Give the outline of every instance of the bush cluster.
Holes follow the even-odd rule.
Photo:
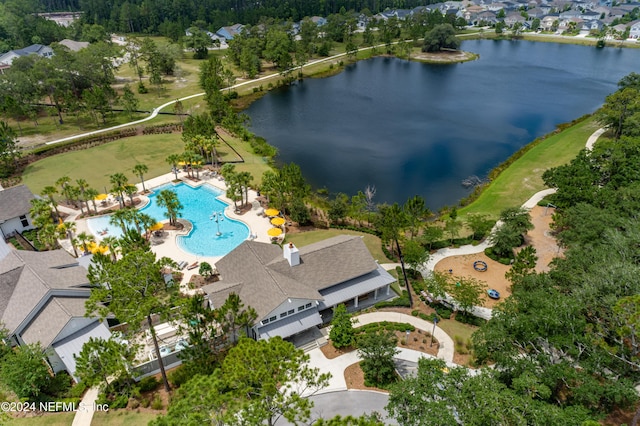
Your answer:
[[[375,304],[374,307],[379,309],[386,307],[410,307],[409,295],[405,289],[402,293],[402,295],[394,299],[386,301],[382,301]]]

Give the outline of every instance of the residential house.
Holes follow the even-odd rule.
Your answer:
[[[604,28],[604,24],[601,21],[597,20],[585,20],[582,27],[582,30],[590,32],[599,32]]]
[[[264,339],[276,336],[287,338],[326,323],[331,317],[333,307],[344,303],[351,311],[391,297],[390,284],[396,280],[374,260],[360,237],[344,235],[332,238],[297,249],[291,242],[282,249],[276,245],[247,240],[215,264],[222,280],[203,287],[212,308],[221,306],[231,293],[236,293],[246,306],[254,307],[258,315],[257,323],[249,332],[251,338]]]
[[[0,230],[4,238],[11,236],[17,232],[20,233],[34,228],[32,220],[29,214],[31,206],[31,200],[36,198],[24,184],[0,190]]]
[[[227,41],[232,40],[235,36],[239,35],[244,27],[242,24],[233,24],[235,25],[222,27],[216,32],[216,36],[217,35],[223,38]]]
[[[601,14],[596,12],[591,11],[587,11],[583,13],[582,12],[581,19],[591,21],[600,19]]]
[[[312,22],[316,23],[316,25],[320,27],[321,26],[325,25],[327,22],[326,18],[318,16],[313,16],[310,18]]]
[[[76,368],[75,355],[79,354],[84,343],[92,337],[108,339],[111,334],[106,324],[98,319],[85,317],[85,303],[90,295],[90,291],[86,268],[79,265],[78,261],[63,250],[40,252],[9,250],[0,250],[0,287],[0,321],[9,331],[10,342],[15,345],[40,343],[54,373],[65,370],[74,376]]]
[[[523,24],[526,20],[520,13],[521,12],[511,12],[507,14],[508,15],[504,18],[504,22],[507,26],[512,27],[515,23],[519,23]]]
[[[629,23],[628,25],[630,29],[629,38],[636,39],[640,38],[640,20],[636,20]]]
[[[64,46],[66,47],[71,51],[77,52],[89,46],[90,42],[81,42],[68,39],[64,39],[59,42],[59,44]]]
[[[559,24],[559,16],[556,14],[551,14],[553,15],[548,15],[544,17],[541,21],[540,27],[545,31],[551,31],[554,26]]]
[[[14,59],[20,57],[29,55],[34,54],[47,58],[53,56],[53,51],[50,46],[46,46],[39,44],[33,44],[33,45],[26,47],[22,49],[12,50],[1,55],[0,58],[0,65],[6,65],[10,66]]]

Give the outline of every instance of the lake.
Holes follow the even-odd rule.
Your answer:
[[[500,40],[463,41],[461,49],[480,54],[479,60],[458,64],[436,65],[379,57],[349,65],[339,74],[328,78],[310,79],[268,93],[245,110],[251,119],[251,130],[279,149],[278,162],[298,164],[309,183],[315,188],[326,188],[332,193],[342,192],[351,195],[371,184],[377,188],[376,202],[402,202],[415,194],[423,196],[431,210],[454,204],[471,192],[461,184],[469,176],[486,177],[489,171],[532,140],[551,131],[558,125],[594,111],[602,104],[606,96],[616,90],[618,80],[640,66],[640,51],[635,49],[599,48],[577,45]]]

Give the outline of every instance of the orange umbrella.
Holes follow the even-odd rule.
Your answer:
[[[164,225],[162,222],[157,222],[148,229],[152,231],[156,231],[162,229],[163,229]]]
[[[281,235],[283,231],[279,228],[272,228],[267,231],[267,233],[268,235],[274,237]]]
[[[270,217],[276,216],[280,213],[279,212],[277,209],[270,208],[265,211],[265,214]]]
[[[276,217],[272,219],[271,220],[271,224],[275,226],[280,226],[284,224],[286,222],[284,218],[280,217]]]

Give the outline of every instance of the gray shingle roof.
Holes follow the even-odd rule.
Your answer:
[[[315,300],[323,300],[319,291],[377,270],[377,265],[360,237],[343,235],[332,238],[300,248],[300,264],[293,267],[284,259],[282,249],[276,245],[250,241],[246,241],[215,264],[220,273],[221,281],[202,287],[217,308],[232,291],[238,294],[245,305],[254,307],[260,320],[289,298],[299,298]]]
[[[0,321],[13,333],[18,327],[32,312],[43,299],[49,296],[52,291],[61,290],[73,290],[75,294],[81,295],[88,298],[90,293],[89,288],[82,288],[88,285],[87,270],[79,266],[75,260],[63,250],[59,250],[44,252],[32,252],[12,250],[6,258],[0,261],[0,295],[4,301],[0,302]]]
[[[21,333],[22,339],[28,344],[40,342],[42,348],[47,348],[55,339],[73,317],[83,317],[85,313],[85,304],[86,298],[78,297],[53,297],[47,303],[40,312],[26,327]]]
[[[25,185],[19,185],[14,187],[8,188],[0,191],[0,222],[4,221],[28,214],[31,207],[30,201],[35,198],[35,197]]]

